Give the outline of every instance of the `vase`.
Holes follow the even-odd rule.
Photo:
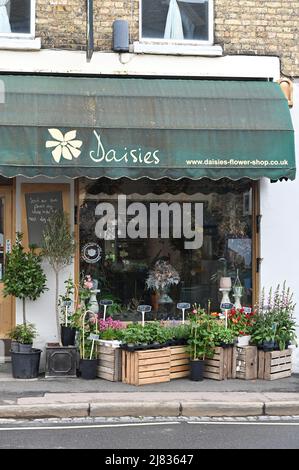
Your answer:
[[[158,292],[153,292],[151,295],[151,303],[153,311],[153,312],[157,312],[158,311],[159,303],[159,296]]]
[[[230,290],[232,286],[232,284],[231,277],[221,277],[220,280],[219,287],[224,289],[228,289]]]
[[[168,304],[173,303],[173,299],[168,295],[169,287],[165,287],[164,289],[161,289],[160,298],[159,296],[158,304]]]

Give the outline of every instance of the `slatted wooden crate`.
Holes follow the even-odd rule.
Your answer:
[[[243,347],[236,347],[236,378],[241,379],[249,380],[253,380],[257,378],[257,350],[256,346],[245,346]]]
[[[221,348],[223,347],[216,347],[214,356],[210,359],[205,359],[204,374],[204,378],[207,378],[217,380],[231,379],[236,377],[236,347]]]
[[[287,349],[282,351],[274,351],[270,352],[258,351],[258,378],[268,380],[272,380],[279,379],[291,376],[292,360],[292,349]]]
[[[98,358],[97,373],[97,377],[102,378],[106,380],[113,381],[121,381],[122,378],[121,373],[121,350],[118,348],[113,348],[108,346],[104,346],[100,345],[98,348]]]
[[[122,353],[122,382],[129,384],[138,385],[166,382],[170,381],[170,348],[161,348],[161,349],[130,352],[123,350]]]
[[[190,374],[190,358],[189,354],[186,350],[186,346],[172,346],[168,349],[170,349],[170,380],[180,378],[188,377]]]

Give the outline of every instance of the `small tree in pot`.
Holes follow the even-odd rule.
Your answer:
[[[71,232],[69,222],[69,216],[63,212],[59,211],[53,213],[50,217],[43,233],[43,254],[53,269],[55,274],[55,306],[56,316],[57,338],[61,344],[60,320],[59,297],[59,275],[61,271],[72,263],[73,255],[74,257],[75,247],[74,237]]]
[[[18,232],[15,243],[11,252],[7,256],[5,274],[3,279],[4,285],[4,296],[11,295],[22,300],[23,306],[23,324],[17,325],[10,333],[10,338],[21,345],[12,352],[12,362],[13,376],[16,378],[32,378],[37,377],[39,368],[40,350],[32,351],[32,346],[33,340],[36,336],[36,330],[33,324],[27,323],[26,308],[26,300],[36,300],[46,289],[46,278],[41,265],[42,259],[40,254],[36,253],[32,246],[29,251],[26,252],[22,244],[22,234]]]
[[[11,295],[22,300],[23,306],[23,325],[26,325],[26,299],[35,300],[46,290],[46,276],[41,265],[42,259],[41,254],[36,254],[34,247],[30,247],[30,251],[26,252],[22,244],[23,234],[17,231],[16,241],[11,252],[7,254],[6,267],[3,280],[4,284],[4,296]]]

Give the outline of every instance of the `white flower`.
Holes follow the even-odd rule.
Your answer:
[[[76,130],[70,131],[63,135],[61,131],[53,128],[48,130],[51,135],[55,140],[50,140],[46,142],[46,148],[50,148],[54,147],[56,148],[52,151],[52,155],[55,161],[59,164],[61,157],[65,158],[67,160],[72,160],[74,156],[74,158],[78,158],[82,151],[78,149],[81,148],[83,142],[79,140],[75,140],[76,138]]]

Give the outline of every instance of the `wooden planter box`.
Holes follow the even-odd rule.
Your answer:
[[[186,350],[186,346],[172,346],[168,349],[170,349],[170,380],[180,378],[188,377],[190,374],[190,358],[189,354]]]
[[[224,348],[220,347],[216,347],[214,356],[210,359],[205,360],[204,374],[204,378],[207,378],[217,380],[222,380],[227,379],[236,378],[236,348],[234,347]]]
[[[257,350],[256,346],[248,346],[240,347],[236,346],[236,378],[240,379],[251,380],[257,379]]]
[[[122,350],[122,382],[129,384],[138,385],[166,382],[170,382],[170,348],[161,348],[161,349],[130,352]]]
[[[283,351],[274,351],[270,352],[258,351],[258,379],[272,380],[279,379],[291,376],[292,358],[292,349],[287,349]]]
[[[121,350],[118,348],[114,348],[110,346],[106,346],[100,345],[98,348],[98,358],[97,373],[97,377],[107,380],[112,381],[121,381]]]

